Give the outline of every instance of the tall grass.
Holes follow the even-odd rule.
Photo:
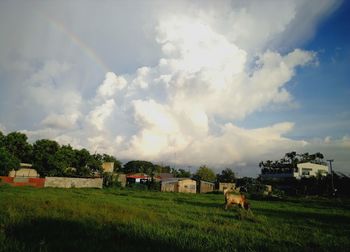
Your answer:
[[[251,201],[252,213],[234,207],[226,211],[223,208],[223,196],[214,194],[198,195],[153,192],[132,190],[56,189],[13,188],[5,186],[0,188],[0,251],[165,251],[234,251],[241,250],[276,251],[345,250],[350,246],[350,202],[342,200],[314,199],[296,199],[280,201]]]

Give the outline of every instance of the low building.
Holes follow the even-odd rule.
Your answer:
[[[294,178],[298,179],[305,178],[314,177],[318,175],[325,176],[328,174],[328,167],[327,165],[322,163],[320,164],[310,162],[306,162],[304,163],[299,163],[296,168],[288,168],[290,169],[284,168],[279,170],[275,169],[271,171],[263,171],[261,175],[261,178],[266,180],[267,179],[277,179]]]
[[[140,183],[146,183],[152,179],[150,176],[144,173],[131,173],[126,175],[126,180],[127,184]]]
[[[200,193],[204,193],[213,192],[215,188],[215,183],[210,182],[206,181],[200,180],[198,184],[199,184],[199,187],[198,192]]]
[[[234,183],[228,183],[220,182],[219,185],[219,191],[223,192],[225,189],[234,190],[236,186],[236,184]]]
[[[39,177],[39,175],[35,169],[33,169],[31,164],[24,163],[20,163],[20,168],[16,171],[17,170],[12,170],[10,171],[8,176],[11,177],[16,177],[31,178],[35,178]]]
[[[196,185],[196,181],[189,178],[171,178],[173,179],[163,180],[161,183],[161,191],[164,192],[171,192],[190,193],[195,193],[197,192]]]

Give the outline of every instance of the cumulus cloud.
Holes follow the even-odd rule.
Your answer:
[[[109,99],[104,103],[103,104],[98,106],[91,111],[88,116],[88,122],[94,126],[96,127],[96,129],[100,131],[104,129],[105,127],[105,122],[107,118],[111,115],[114,109],[115,105],[115,103],[113,99]]]
[[[126,72],[107,72],[103,81],[88,92],[78,91],[82,84],[76,84],[70,79],[64,78],[74,69],[73,65],[56,61],[47,62],[27,80],[26,84],[30,102],[45,107],[45,113],[40,118],[42,128],[26,132],[32,137],[49,136],[63,142],[72,141],[75,145],[88,147],[91,151],[108,152],[122,159],[143,159],[193,165],[208,164],[218,167],[235,164],[242,167],[259,161],[267,156],[277,158],[294,148],[303,150],[314,144],[301,140],[294,140],[285,136],[293,130],[294,122],[273,123],[264,127],[249,129],[237,126],[239,121],[252,114],[277,105],[288,106],[294,102],[293,96],[288,89],[287,84],[296,74],[298,68],[312,64],[317,65],[317,56],[315,52],[298,49],[296,45],[308,38],[320,20],[338,5],[334,1],[233,1],[223,1],[217,4],[209,2],[179,2],[170,6],[159,4],[159,12],[152,12],[152,22],[156,20],[155,29],[150,33],[159,49],[156,63],[135,68]],[[347,146],[349,139],[345,137],[340,144]],[[332,142],[330,137],[325,143]]]
[[[104,98],[112,97],[117,91],[123,89],[127,84],[127,80],[126,82],[125,78],[117,76],[116,74],[112,72],[107,72],[109,73],[106,73],[105,79],[102,84],[103,85],[100,85],[97,92],[99,96],[103,97]]]

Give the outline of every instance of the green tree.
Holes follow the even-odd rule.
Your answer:
[[[0,132],[0,148],[4,146],[4,141],[5,137],[1,131]]]
[[[200,180],[211,181],[215,181],[216,177],[214,171],[206,166],[204,165],[200,167],[199,168],[196,172],[194,176],[196,179]]]
[[[179,169],[178,172],[177,177],[182,178],[187,178],[191,177],[191,172],[189,171],[187,171],[183,169]]]
[[[155,166],[155,171],[158,173],[170,173],[171,169],[170,170],[170,166],[166,166],[155,164],[157,165],[153,165]]]
[[[13,170],[11,169],[17,170],[19,167],[19,163],[20,163],[18,159],[10,153],[4,147],[0,147],[0,175],[3,176],[8,176],[9,171]]]
[[[130,161],[125,164],[123,170],[126,173],[138,173],[140,172],[145,173],[149,175],[155,171],[155,166],[151,162],[145,161],[137,160],[135,161]]]
[[[63,175],[65,176],[69,176],[76,175],[74,171],[68,169],[69,167],[73,167],[73,165],[75,162],[75,152],[73,148],[69,145],[62,145],[57,151],[54,156],[54,159],[56,163],[56,166],[59,167],[59,170],[63,171]]]
[[[90,159],[90,155],[89,151],[84,148],[80,150],[75,150],[75,157],[73,165],[77,170],[77,175],[82,176],[90,176],[91,174],[91,172],[88,165],[89,165]]]
[[[32,159],[32,147],[27,141],[27,137],[25,134],[18,132],[12,132],[7,135],[3,137],[3,144],[11,155],[15,156],[21,162],[23,162],[30,163]]]
[[[102,166],[103,160],[103,156],[99,154],[94,154],[92,155],[91,155],[87,164],[88,168],[89,168],[90,172],[91,175],[97,173],[99,173],[101,176],[103,172]]]
[[[60,148],[59,144],[55,141],[44,139],[36,141],[33,145],[33,165],[41,176],[59,176],[64,174],[63,166],[61,160],[57,159],[56,154]]]
[[[236,179],[235,174],[232,169],[228,168],[227,168],[223,170],[222,170],[221,174],[217,174],[217,179],[219,182],[230,183],[235,182]]]

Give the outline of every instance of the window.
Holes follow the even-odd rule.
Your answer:
[[[305,176],[309,176],[310,175],[310,171],[312,171],[312,169],[304,168],[302,168],[302,175]]]

